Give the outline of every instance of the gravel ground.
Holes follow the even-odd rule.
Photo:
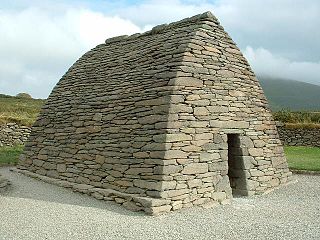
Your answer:
[[[134,213],[126,210],[112,202],[105,202],[59,187],[38,181],[16,173],[10,172],[8,168],[1,168],[0,173],[12,182],[11,189],[0,197],[0,239],[8,240],[27,239],[52,239],[56,240],[63,239],[155,239],[258,239],[320,239],[320,176],[306,176],[302,175],[296,176],[298,182],[291,184],[266,195],[247,198],[235,198],[231,205],[221,206],[211,209],[195,208],[187,209],[156,217],[147,216],[142,213]]]

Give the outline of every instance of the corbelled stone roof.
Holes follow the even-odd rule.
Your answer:
[[[210,11],[199,15],[166,25],[157,26],[145,33],[108,39],[82,56],[66,73],[52,91],[38,119],[34,125],[19,166],[27,174],[84,192],[100,199],[113,200],[132,210],[143,210],[148,213],[154,214],[196,205],[215,205],[215,203],[228,203],[234,194],[250,195],[267,191],[287,181],[291,176],[267,101],[259,84],[248,63],[238,48]],[[48,180],[49,176],[59,180]]]
[[[207,11],[209,12],[202,13],[189,18],[186,18],[182,20],[168,24],[164,24],[158,25],[152,28],[152,30],[142,33],[136,33],[129,36],[127,35],[118,36],[110,38],[105,41],[106,44],[126,40],[130,40],[143,37],[149,35],[160,34],[166,31],[170,31],[171,29],[179,27],[184,23],[193,23],[198,22],[202,20],[206,20],[218,23],[218,21],[214,15],[211,12]]]

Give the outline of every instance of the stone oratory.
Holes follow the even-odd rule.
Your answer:
[[[75,62],[54,88],[35,123],[18,166],[20,172],[106,200],[113,200],[134,211],[144,211],[149,214],[157,214],[197,205],[212,206],[219,203],[226,204],[236,195],[251,195],[264,193],[290,180],[291,176],[273,118],[262,89],[248,63],[236,45],[211,13],[207,12],[177,22],[157,26],[145,33],[111,38],[86,53]]]

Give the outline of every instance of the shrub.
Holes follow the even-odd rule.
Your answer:
[[[309,124],[313,123],[314,124],[320,124],[320,112],[307,112],[301,111],[297,112],[293,112],[286,110],[280,110],[282,111],[274,112],[273,114],[274,118],[276,121],[280,121],[284,123]]]
[[[20,93],[16,95],[16,97],[21,98],[25,98],[32,99],[32,96],[30,94],[26,93]]]

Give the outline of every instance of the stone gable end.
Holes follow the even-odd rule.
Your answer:
[[[166,25],[160,25],[145,33],[112,38],[83,55],[66,73],[52,91],[38,119],[34,125],[28,142],[19,164],[20,171],[47,181],[89,194],[99,199],[113,200],[127,208],[136,211],[143,210],[151,215],[196,205],[213,206],[219,203],[228,203],[233,195],[251,195],[266,192],[289,180],[291,176],[268,104],[260,85],[249,65],[236,45],[209,11],[199,15]]]

